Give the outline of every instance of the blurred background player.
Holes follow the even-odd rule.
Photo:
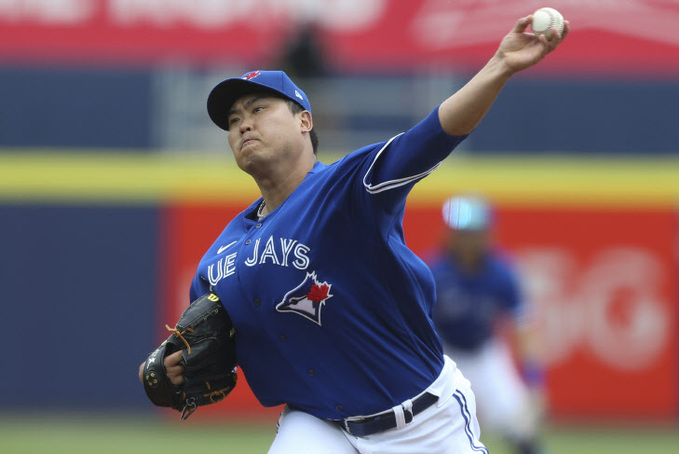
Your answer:
[[[534,454],[543,452],[538,439],[538,421],[542,405],[542,375],[537,356],[534,334],[530,328],[529,311],[522,298],[517,275],[507,258],[502,256],[493,243],[493,212],[488,200],[476,195],[453,196],[443,204],[443,217],[447,230],[440,253],[430,263],[436,282],[437,301],[434,311],[434,321],[448,355],[454,359],[460,369],[470,381],[477,398],[478,416],[488,431],[502,436],[521,454]]]

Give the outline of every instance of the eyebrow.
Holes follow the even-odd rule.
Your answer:
[[[262,99],[266,98],[266,96],[256,96],[245,102],[243,106],[246,109],[254,103]],[[228,113],[227,115],[230,116],[234,114],[238,113],[238,109],[236,109],[232,108]]]

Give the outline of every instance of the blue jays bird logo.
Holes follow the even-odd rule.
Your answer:
[[[319,282],[315,272],[307,272],[304,280],[296,287],[285,295],[281,302],[277,304],[276,310],[280,312],[291,312],[296,313],[312,321],[320,326],[321,324],[321,310],[327,300],[333,296],[330,292],[332,285],[325,282]]]

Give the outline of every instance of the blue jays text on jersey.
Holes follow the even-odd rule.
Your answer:
[[[329,166],[317,162],[305,179],[283,203],[260,221],[255,214],[261,198],[233,219],[202,258],[191,288],[192,300],[212,288],[220,296],[235,326],[239,365],[256,397],[265,406],[285,404],[321,418],[338,419],[383,411],[422,392],[438,377],[443,365],[443,350],[430,318],[435,298],[433,277],[427,266],[405,245],[402,224],[406,198],[415,183],[433,171],[464,137],[451,137],[442,130],[437,109],[418,125],[386,142],[361,148]]]
[[[486,256],[479,271],[474,273],[463,270],[450,256],[441,256],[431,261],[431,267],[436,283],[437,301],[434,313],[435,325],[444,342],[454,348],[471,351],[481,347],[494,336],[494,325],[501,316],[518,317],[522,315],[523,307],[518,280],[506,259],[494,252]]]
[[[285,267],[292,266],[300,270],[306,269],[309,264],[309,258],[306,254],[311,248],[293,239],[277,238],[276,240],[273,235],[267,239],[257,238],[252,251],[252,255],[244,260],[245,266],[254,266],[269,263]],[[218,262],[208,265],[207,274],[207,279],[211,286],[216,286],[219,281],[224,278],[235,274],[235,270],[237,253],[234,252],[219,258]],[[217,252],[218,255],[227,248],[223,246]],[[233,240],[228,246],[235,244],[237,241]]]

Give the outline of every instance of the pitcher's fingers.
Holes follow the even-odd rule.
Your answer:
[[[183,359],[182,352],[181,350],[173,353],[167,356],[164,360],[164,364],[166,368],[177,366]]]
[[[523,33],[528,27],[531,24],[532,20],[532,13],[531,15],[518,19],[512,31],[513,32],[519,33]]]

